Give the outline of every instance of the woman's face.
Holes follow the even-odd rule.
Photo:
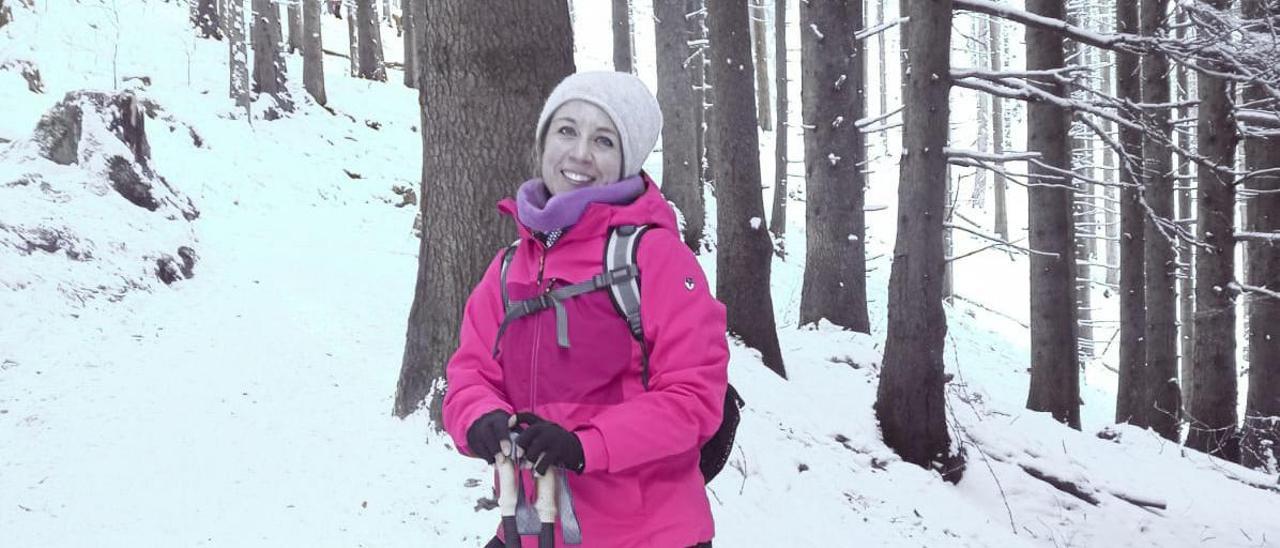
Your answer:
[[[571,100],[559,107],[551,117],[544,140],[544,145],[540,161],[541,175],[549,191],[553,195],[581,188],[607,185],[618,180],[621,174],[622,156],[618,131],[606,113],[595,105],[579,100]]]

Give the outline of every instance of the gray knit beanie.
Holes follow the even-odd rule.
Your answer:
[[[626,178],[638,174],[645,160],[654,148],[660,135],[663,119],[659,104],[654,96],[640,79],[628,73],[605,71],[592,71],[572,74],[561,81],[548,97],[539,116],[536,135],[539,154],[543,150],[545,135],[551,117],[560,106],[571,100],[581,100],[597,106],[607,114],[618,130],[621,143],[623,171],[619,178]]]

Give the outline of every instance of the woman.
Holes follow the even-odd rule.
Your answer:
[[[727,382],[727,349],[724,307],[711,296],[704,273],[678,234],[675,214],[641,166],[658,140],[663,119],[656,100],[639,78],[624,73],[588,72],[570,75],[553,90],[542,110],[535,130],[540,177],[526,182],[498,208],[515,219],[520,235],[503,280],[503,252],[497,255],[468,299],[462,324],[460,346],[447,365],[448,388],[443,406],[445,427],[462,453],[493,463],[499,452],[510,456],[509,428],[519,419],[516,457],[543,470],[554,465],[567,477],[585,547],[669,547],[708,546],[715,530],[699,464],[699,450],[720,425]],[[527,300],[587,280],[602,273],[604,249],[612,227],[648,225],[634,256],[639,271],[643,343],[636,339],[605,291],[589,292],[504,324],[504,302]],[[533,492],[532,482],[526,477],[525,492]]]

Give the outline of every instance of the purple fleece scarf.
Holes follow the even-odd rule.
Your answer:
[[[577,223],[590,203],[622,204],[629,203],[645,191],[645,182],[639,174],[604,186],[582,188],[558,195],[552,196],[541,178],[536,178],[525,182],[519,187],[516,198],[518,219],[526,226],[535,231],[544,233],[562,229]]]

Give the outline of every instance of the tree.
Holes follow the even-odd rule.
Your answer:
[[[321,0],[303,0],[302,29],[303,77],[305,88],[318,104],[325,105],[327,101],[324,78],[321,21]]]
[[[1079,429],[1079,371],[1076,332],[1075,261],[1072,215],[1070,111],[1044,101],[1031,101],[1027,114],[1027,151],[1040,154],[1040,161],[1030,162],[1028,191],[1030,260],[1030,293],[1031,375],[1027,406],[1031,410],[1050,412],[1055,419]],[[1028,26],[1026,33],[1027,70],[1032,71],[1059,69],[1065,66],[1063,38],[1054,32]],[[1027,0],[1027,11],[1048,18],[1065,19],[1065,2],[1061,0]],[[1059,97],[1066,97],[1066,87],[1057,80],[1038,84]]]
[[[415,29],[414,6],[408,5],[402,7],[401,18],[404,58],[404,65],[403,70],[405,87],[417,88],[417,33]]]
[[[905,50],[902,76],[904,119],[899,179],[897,232],[889,284],[887,337],[875,408],[885,443],[907,461],[924,467],[945,466],[951,449],[946,420],[943,352],[947,326],[942,306],[943,248],[943,220],[945,213],[947,159],[943,152],[948,140],[950,78],[938,76],[950,74],[951,0],[901,2],[901,8],[907,18],[902,34]]]
[[[788,92],[786,36],[787,24],[787,0],[775,0],[775,79],[777,120],[775,135],[775,182],[770,220],[770,231],[774,238],[779,253],[785,254],[786,210],[787,201],[789,164],[787,150],[790,128],[788,124]]]
[[[1009,241],[1007,197],[1007,181],[1001,174],[995,174],[993,188],[994,214],[994,231],[1002,240]],[[997,157],[1004,153],[1005,129],[1004,109],[1000,96],[993,96],[991,100],[992,124],[992,151]],[[997,72],[1003,70],[1002,61],[1002,52],[1004,47],[999,22],[993,17],[989,17],[988,24],[990,47],[990,67],[992,71]]]
[[[197,25],[200,30],[202,37],[222,40],[222,34],[220,28],[221,25],[215,0],[197,0]]]
[[[778,341],[770,288],[772,248],[764,220],[753,87],[754,67],[752,60],[747,0],[725,0],[707,3],[713,103],[719,114],[711,116],[712,136],[709,145],[717,197],[717,297],[726,305],[728,329],[747,345],[761,352],[764,365],[785,378],[785,369]]]
[[[1170,102],[1169,61],[1166,55],[1144,55],[1141,60],[1142,102],[1150,109],[1145,115],[1148,130],[1154,134],[1143,140],[1143,199],[1150,210],[1145,225],[1144,261],[1145,265],[1146,328],[1144,342],[1146,346],[1146,369],[1143,377],[1145,400],[1132,421],[1135,425],[1149,427],[1169,440],[1177,440],[1180,403],[1177,362],[1176,287],[1177,260],[1173,232],[1161,223],[1173,218],[1172,154],[1166,143],[1172,134],[1171,117],[1167,106]],[[1168,0],[1142,0],[1140,10],[1140,29],[1143,36],[1155,36],[1165,20]]]
[[[271,96],[277,108],[288,113],[294,109],[285,87],[286,71],[279,47],[281,41],[278,5],[272,0],[252,0],[253,14],[252,19],[252,43],[254,55],[253,80],[253,91]]]
[[[228,28],[229,72],[229,96],[234,100],[237,107],[244,108],[248,118],[250,106],[250,83],[248,67],[248,51],[245,39],[244,16],[243,12],[244,4],[239,0],[231,0],[228,4],[226,23]]]
[[[533,149],[533,131],[515,131],[511,128],[528,127],[536,120],[543,101],[559,81],[574,71],[572,32],[566,0],[509,3],[501,10],[475,0],[434,0],[420,50],[450,52],[449,62],[421,64],[424,73],[419,90],[419,104],[432,106],[421,110],[423,149],[421,204],[423,224],[417,281],[407,327],[405,350],[394,405],[395,415],[405,418],[429,396],[431,422],[439,428],[445,364],[458,345],[458,327],[466,298],[497,251],[514,237],[509,225],[496,216],[492,205],[530,175],[527,155],[512,152]]]
[[[1280,292],[1280,242],[1272,238],[1247,240],[1246,283],[1258,289],[1249,289],[1246,298],[1248,303],[1247,360],[1249,367],[1248,387],[1241,453],[1241,462],[1247,466],[1260,467],[1280,459],[1280,384],[1280,299],[1274,295]],[[1246,228],[1251,234],[1280,234],[1280,135],[1262,133],[1259,128],[1250,128],[1244,140],[1247,198]],[[1241,8],[1244,16],[1254,21],[1255,29],[1264,40],[1272,39],[1271,26],[1261,24],[1265,17],[1275,17],[1280,10],[1280,6],[1267,6],[1266,0],[1243,0]],[[1243,86],[1243,103],[1260,109],[1280,110],[1280,106],[1258,82]],[[1278,47],[1272,40],[1271,48]]]
[[[634,73],[633,63],[632,30],[630,7],[630,0],[612,0],[613,38],[613,62],[616,71]]]
[[[844,328],[865,333],[870,333],[866,299],[865,228],[865,138],[855,122],[865,114],[865,66],[861,43],[853,37],[862,24],[862,0],[810,0],[800,4],[802,86],[806,187],[806,255],[800,311],[800,324],[809,324],[824,319]]]
[[[1196,340],[1191,378],[1183,381],[1190,385],[1192,394],[1187,409],[1190,424],[1186,442],[1187,446],[1238,462],[1237,418],[1236,411],[1238,399],[1236,360],[1236,327],[1234,293],[1228,289],[1234,281],[1235,237],[1235,181],[1232,173],[1237,139],[1232,101],[1234,86],[1224,78],[1203,74],[1198,78],[1199,104],[1197,128],[1197,153],[1214,167],[1202,166],[1197,175],[1198,211],[1197,240],[1203,243],[1195,264],[1195,326]],[[1230,0],[1210,0],[1210,5],[1220,10],[1229,8]],[[1212,32],[1224,30],[1209,27],[1204,30]],[[1229,67],[1215,67],[1225,71]]]
[[[358,19],[356,15],[356,0],[343,0],[343,5],[346,9],[347,17],[346,17],[349,35],[349,50],[350,72],[351,76],[358,77],[360,73],[360,63],[359,44],[360,46]]]
[[[751,26],[753,49],[757,68],[756,75],[757,114],[761,129],[767,131],[773,131],[773,125],[770,107],[769,73],[766,26],[767,13],[765,9],[764,0],[752,0],[751,17]]]
[[[704,210],[701,177],[701,155],[698,149],[698,133],[700,129],[701,99],[694,89],[690,72],[684,64],[699,62],[690,55],[687,16],[695,6],[689,0],[654,0],[655,31],[657,74],[657,97],[663,111],[664,121],[662,130],[663,172],[662,192],[681,212],[685,218],[684,239],[686,245],[696,252],[701,250]]]
[[[1115,421],[1145,425],[1143,407],[1147,401],[1144,378],[1146,360],[1144,339],[1146,322],[1144,250],[1145,246],[1144,215],[1139,175],[1143,163],[1142,130],[1126,124],[1119,126],[1119,139],[1122,150],[1119,160],[1119,178],[1122,188],[1120,192],[1119,291],[1120,309],[1118,383]],[[1141,101],[1139,56],[1129,51],[1116,51],[1116,91],[1119,99],[1134,105]],[[1139,28],[1138,2],[1116,2],[1116,30],[1120,33],[1135,33]],[[1130,111],[1121,111],[1120,117],[1136,122]]]
[[[380,34],[380,27],[375,4],[375,0],[357,0],[356,18],[358,41],[359,71],[357,76],[361,78],[378,81],[386,81],[386,73],[383,61],[383,55]]]
[[[287,49],[288,53],[294,53],[302,50],[304,40],[303,36],[302,6],[301,7],[302,0],[296,0],[287,4]]]

